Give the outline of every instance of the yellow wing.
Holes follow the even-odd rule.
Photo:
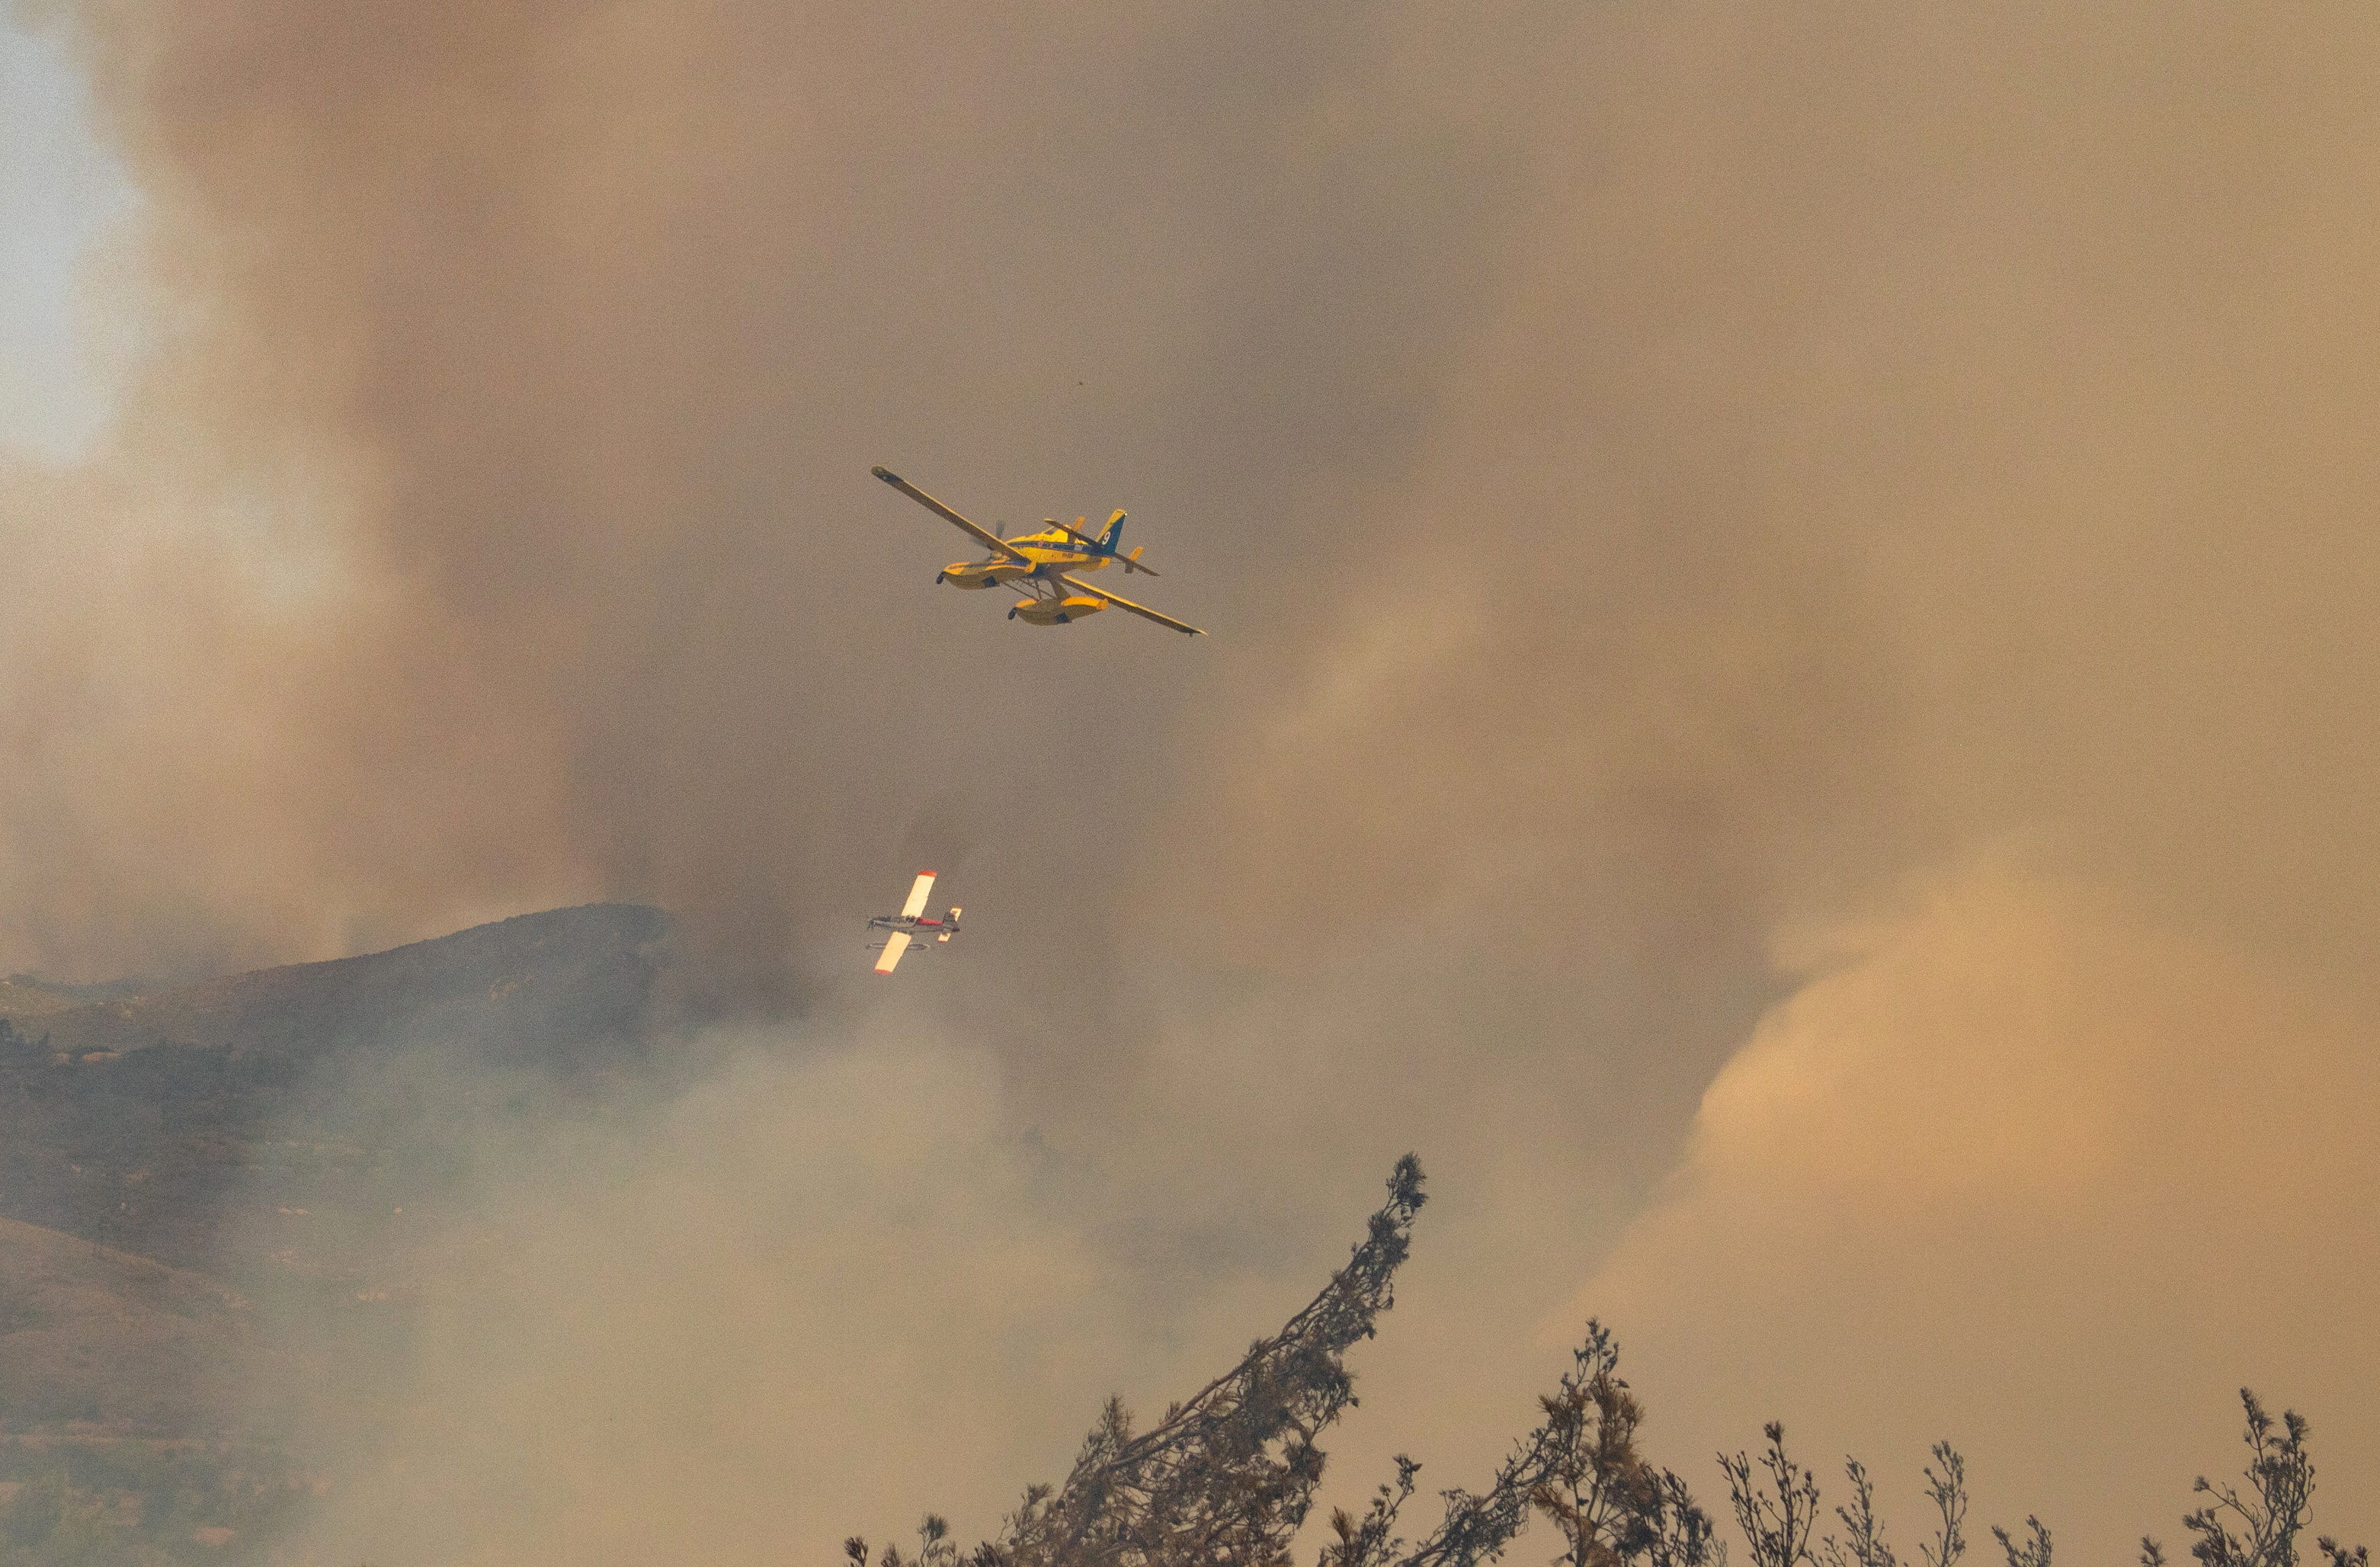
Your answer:
[[[1070,589],[1087,596],[1099,598],[1110,604],[1181,632],[1191,635],[1205,635],[1200,629],[1062,573],[1057,579]]]
[[[873,475],[968,533],[997,553],[1017,563],[1031,565],[1030,559],[989,530],[980,527],[884,468],[880,466],[870,468]]]

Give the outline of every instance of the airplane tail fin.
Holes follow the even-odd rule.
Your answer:
[[[1100,542],[1102,548],[1111,553],[1115,552],[1126,516],[1125,510],[1118,509],[1111,516]]]

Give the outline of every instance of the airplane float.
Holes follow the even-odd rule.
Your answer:
[[[924,941],[930,938],[936,944],[948,943],[960,928],[960,908],[953,905],[941,919],[925,917],[924,910],[937,873],[928,869],[919,873],[899,915],[873,917],[868,923],[869,930],[883,929],[891,932],[873,970],[878,975],[891,975],[912,941]]]
[[[1024,596],[1008,615],[1036,626],[1064,625],[1111,606],[1188,635],[1204,635],[1200,629],[1085,582],[1074,574],[1098,571],[1116,563],[1127,574],[1158,575],[1139,561],[1141,548],[1120,552],[1118,544],[1126,512],[1115,511],[1099,538],[1046,518],[1041,530],[1008,539],[981,527],[880,466],[871,468],[873,475],[975,538],[993,552],[982,561],[954,563],[939,572],[935,581],[971,590],[1003,586]]]

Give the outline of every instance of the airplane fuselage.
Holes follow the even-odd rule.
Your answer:
[[[971,590],[1007,585],[1030,595],[1011,609],[1011,617],[1043,626],[1066,624],[1107,608],[1106,600],[1070,589],[1061,579],[1063,576],[1101,570],[1122,556],[1108,551],[1087,551],[1062,530],[1052,528],[1004,541],[1022,560],[999,554],[980,561],[953,563],[938,574],[937,581]]]
[[[919,940],[937,938],[945,940],[959,928],[955,910],[952,910],[944,917],[890,916],[872,917],[868,922],[868,928],[907,933]]]
[[[937,580],[972,590],[1028,578],[1053,580],[1062,574],[1102,570],[1115,556],[1086,551],[1061,535],[1032,534],[1006,541],[1025,561],[995,555],[979,561],[954,563],[943,568]]]

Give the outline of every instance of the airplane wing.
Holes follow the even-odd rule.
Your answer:
[[[889,938],[873,971],[880,975],[891,975],[912,940],[907,932],[895,932]]]
[[[1112,606],[1123,609],[1173,629],[1191,635],[1205,635],[1200,629],[1062,573],[1057,579],[1070,589],[1086,595],[1101,599]]]
[[[937,874],[929,869],[919,873],[901,912],[903,918],[917,918],[923,911]]]
[[[1029,558],[1010,546],[996,534],[980,527],[909,483],[899,476],[880,466],[870,469],[874,476],[960,528],[998,553],[1020,564],[1031,565]]]

